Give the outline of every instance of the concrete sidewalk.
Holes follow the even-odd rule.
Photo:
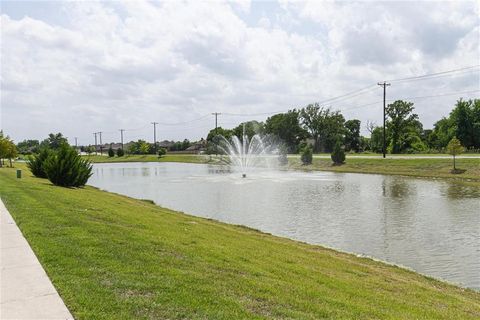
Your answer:
[[[29,245],[1,200],[0,201],[0,287],[0,319],[74,319],[71,315]]]

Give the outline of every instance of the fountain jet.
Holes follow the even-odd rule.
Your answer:
[[[219,148],[224,154],[228,156],[226,162],[242,173],[242,178],[246,178],[248,170],[255,167],[271,167],[277,164],[278,158],[273,156],[278,153],[276,146],[271,141],[270,137],[257,134],[255,134],[250,140],[245,132],[245,123],[243,126],[243,134],[241,138],[234,136],[229,140],[228,140],[222,136],[219,137]]]

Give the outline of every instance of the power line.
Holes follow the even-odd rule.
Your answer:
[[[161,125],[172,126],[174,126],[186,124],[190,123],[204,119],[205,119],[210,116],[210,114],[206,114],[202,116],[201,117],[186,121],[174,123],[170,123],[158,122],[157,123]]]
[[[472,90],[468,91],[454,92],[443,94],[429,95],[425,96],[405,97],[401,98],[401,99],[405,100],[418,99],[432,98],[439,97],[456,95],[473,93],[480,92],[480,90]],[[351,110],[354,109],[361,108],[369,106],[378,104],[378,103],[382,102],[381,100],[361,105],[342,109],[341,111]],[[390,102],[395,101],[400,99],[400,98],[398,99],[388,99],[385,101]]]
[[[480,65],[472,65],[474,66],[470,66],[456,69],[450,70],[434,73],[408,77],[396,79],[391,79],[386,81],[393,82],[409,81],[416,80],[420,80],[430,78],[441,77],[439,76],[449,75],[457,72],[469,70],[470,73],[471,69],[479,68],[480,67]]]

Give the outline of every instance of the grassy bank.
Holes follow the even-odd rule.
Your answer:
[[[317,319],[321,318],[346,319],[478,319],[480,315],[480,293],[455,287],[406,270],[316,246],[309,245],[272,236],[249,229],[185,215],[141,201],[87,187],[83,189],[69,189],[52,186],[47,180],[34,178],[26,172],[21,180],[16,179],[14,169],[2,168],[0,172],[0,195],[40,260],[68,307],[77,319],[259,319],[274,318]]]
[[[463,180],[470,180],[474,182],[480,182],[480,158],[467,158],[457,159],[457,168],[467,170],[463,173],[459,174],[452,174],[452,159],[436,158],[429,159],[421,158],[394,158],[390,157],[385,159],[379,158],[363,158],[347,157],[345,164],[335,167],[330,159],[314,158],[312,165],[303,166],[299,158],[294,158],[289,158],[289,164],[290,168],[307,170],[317,170],[341,172],[366,173],[389,174],[423,177],[444,178]]]
[[[450,173],[452,166],[452,160],[449,158],[419,158],[419,155],[405,155],[395,156],[389,155],[387,159],[378,158],[378,154],[370,158],[364,157],[360,158],[353,155],[347,155],[347,159],[345,164],[340,166],[333,166],[330,158],[322,158],[314,157],[312,165],[304,166],[301,163],[298,155],[293,155],[289,157],[289,167],[293,169],[310,170],[317,170],[341,172],[364,173],[389,174],[423,177],[444,178],[463,180],[468,180],[474,183],[480,183],[480,158],[465,158],[457,159],[457,167],[466,171],[461,174],[454,174]],[[197,155],[168,154],[160,159],[154,155],[133,155],[121,157],[91,156],[87,158],[94,162],[100,163],[107,162],[176,162],[199,163],[215,163],[214,157]]]
[[[209,157],[195,155],[185,154],[168,154],[160,158],[156,155],[126,155],[122,157],[112,157],[96,155],[85,156],[83,157],[95,163],[101,163],[124,162],[173,162],[196,163],[205,163],[209,161]]]

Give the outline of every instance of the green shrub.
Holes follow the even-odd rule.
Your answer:
[[[117,149],[117,153],[116,151],[118,157],[120,157],[124,156],[124,150],[121,148]]]
[[[164,148],[160,148],[158,151],[158,157],[160,158],[164,155],[166,155],[166,149]]]
[[[108,150],[108,156],[110,157],[114,157],[115,155],[115,154],[114,150],[110,147]]]
[[[313,150],[311,146],[309,145],[308,145],[304,147],[303,148],[301,151],[301,160],[303,165],[308,165],[312,163],[313,157]]]
[[[341,146],[340,141],[337,141],[334,147],[334,149],[331,155],[331,158],[334,164],[337,165],[343,164],[345,161],[345,153]]]
[[[88,160],[82,159],[74,149],[64,143],[56,152],[51,154],[45,161],[43,167],[48,179],[55,185],[66,187],[80,187],[85,185],[92,173],[92,165]]]
[[[31,171],[33,175],[39,178],[47,178],[47,174],[45,172],[44,168],[44,164],[47,159],[52,153],[51,149],[46,148],[42,148],[39,153],[33,156],[29,156],[27,160],[27,166]]]

